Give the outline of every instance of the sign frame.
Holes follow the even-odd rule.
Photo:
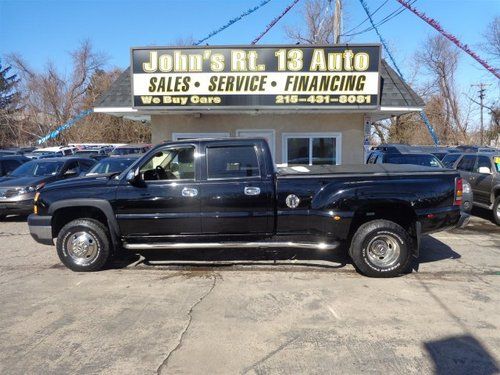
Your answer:
[[[272,112],[295,111],[322,110],[328,112],[357,111],[361,112],[366,111],[376,111],[380,110],[381,104],[381,87],[382,89],[381,64],[383,49],[382,43],[347,43],[345,44],[335,44],[329,45],[325,44],[313,45],[288,44],[242,45],[216,45],[196,46],[192,45],[182,46],[156,46],[158,45],[148,46],[130,47],[130,87],[132,108],[144,112],[152,111],[157,113],[168,112],[212,112],[220,110],[229,112],[234,111],[268,111]],[[133,59],[135,50],[156,50],[169,49],[188,50],[217,49],[250,49],[255,46],[257,50],[263,48],[285,48],[287,49],[304,47],[309,48],[321,48],[344,47],[348,49],[351,47],[379,47],[378,62],[377,103],[372,105],[346,105],[329,107],[324,105],[288,105],[284,106],[274,105],[258,105],[254,106],[228,105],[224,105],[176,106],[136,106],[134,98],[134,72]],[[287,71],[282,73],[295,73]]]

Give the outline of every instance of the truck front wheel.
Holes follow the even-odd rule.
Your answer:
[[[385,220],[374,220],[360,226],[354,235],[350,246],[349,253],[357,269],[364,275],[372,277],[393,277],[407,270],[411,260],[411,254],[412,240],[406,230],[399,225],[391,221]]]
[[[99,270],[104,266],[110,255],[110,248],[109,233],[107,229],[103,224],[96,220],[90,219],[77,219],[70,222],[63,227],[58,234],[56,247],[58,255],[61,261],[65,266],[74,271],[81,272],[95,271]]]

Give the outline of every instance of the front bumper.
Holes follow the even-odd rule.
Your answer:
[[[26,215],[33,212],[33,199],[26,200],[15,200],[17,201],[0,200],[0,215]]]
[[[47,245],[53,245],[52,229],[51,222],[52,216],[39,216],[32,213],[28,218],[28,224],[30,233],[32,237],[36,242]]]
[[[456,226],[456,228],[463,228],[468,224],[470,220],[470,216],[468,213],[462,212],[461,213],[460,218]]]

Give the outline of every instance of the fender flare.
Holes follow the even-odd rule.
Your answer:
[[[115,248],[116,249],[119,244],[120,230],[112,207],[109,201],[101,199],[84,198],[72,199],[63,200],[52,203],[49,207],[48,214],[52,217],[56,211],[62,208],[75,207],[93,207],[98,209],[103,212],[107,220],[112,242]]]

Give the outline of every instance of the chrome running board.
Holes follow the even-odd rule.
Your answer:
[[[206,243],[124,243],[123,248],[130,250],[147,250],[154,249],[158,250],[179,249],[187,249],[191,248],[196,249],[219,248],[297,248],[323,250],[331,250],[335,249],[339,246],[339,242],[329,243],[310,243],[288,242],[208,242]]]

